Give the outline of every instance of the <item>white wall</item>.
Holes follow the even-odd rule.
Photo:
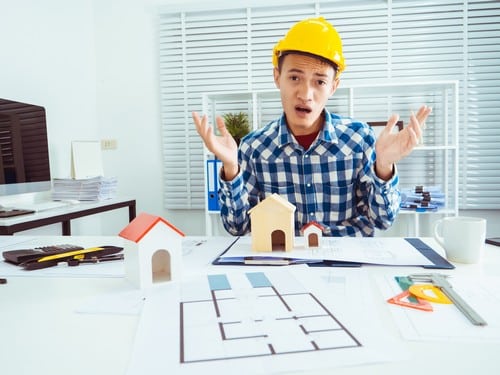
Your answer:
[[[167,211],[163,209],[161,140],[159,108],[157,33],[157,16],[159,8],[193,7],[200,2],[193,0],[174,1],[162,0],[22,0],[10,1],[2,0],[0,16],[0,33],[2,40],[0,51],[0,97],[45,106],[47,113],[49,143],[52,173],[54,177],[69,175],[70,140],[114,138],[118,141],[118,149],[102,152],[105,174],[118,176],[120,194],[137,200],[138,210],[163,216],[188,234],[204,234],[204,213],[200,211]],[[126,223],[126,211],[119,211],[77,220],[73,226],[74,234],[116,234]],[[500,214],[496,211],[474,212],[474,216],[488,217],[488,236],[500,235]],[[213,6],[243,4],[224,0],[212,2]],[[399,225],[403,231],[409,224],[404,222]]]
[[[55,175],[69,173],[70,140],[78,138],[92,138],[98,135],[96,104],[94,27],[91,22],[93,12],[90,1],[77,1],[68,6],[64,0],[37,1],[33,0],[20,0],[13,2],[3,1],[0,18],[0,32],[2,36],[0,56],[2,62],[0,72],[0,97],[45,106],[47,114],[51,169]]]
[[[38,1],[30,0],[6,1],[2,0],[0,19],[0,34],[2,38],[0,52],[0,97],[8,99],[40,105],[46,108],[49,148],[52,176],[65,177],[70,174],[70,142],[74,139],[96,139],[99,135],[96,106],[96,74],[94,32],[93,24],[89,21],[93,16],[92,2],[88,1],[72,2],[70,6],[63,0]],[[49,232],[58,233],[60,226],[55,226]],[[93,228],[99,228],[98,223],[94,220]],[[77,222],[75,228],[82,223]]]

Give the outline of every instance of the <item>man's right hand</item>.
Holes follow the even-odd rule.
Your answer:
[[[216,158],[222,161],[224,169],[224,179],[230,181],[238,174],[238,147],[234,139],[225,126],[224,121],[220,116],[216,116],[216,123],[218,131],[220,135],[216,135],[213,130],[213,127],[208,123],[208,119],[206,115],[200,118],[199,114],[196,112],[192,112],[192,117],[198,133],[201,137],[208,150],[214,154]]]

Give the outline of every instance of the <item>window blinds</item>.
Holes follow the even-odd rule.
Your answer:
[[[164,11],[159,17],[159,44],[161,109],[164,167],[164,204],[167,209],[203,209],[205,204],[205,188],[202,144],[191,118],[191,111],[202,111],[202,94],[207,93],[222,93],[273,89],[271,54],[274,45],[294,23],[303,18],[320,15],[332,22],[343,38],[347,67],[341,80],[350,84],[365,84],[389,81],[421,80],[428,81],[459,80],[460,98],[460,208],[500,208],[500,127],[495,123],[500,117],[500,68],[497,62],[500,55],[500,4],[495,1],[432,1],[391,0],[385,1],[306,1],[289,5],[274,5],[244,8],[232,7],[226,10]],[[265,117],[274,118],[280,114],[280,107],[270,105]],[[401,164],[402,173],[419,160],[410,159]],[[377,109],[368,107],[375,114]]]
[[[465,48],[466,54],[464,61],[465,70],[464,84],[466,88],[464,92],[464,113],[461,143],[462,158],[461,177],[461,196],[465,208],[500,208],[500,81],[500,66],[498,62],[500,58],[500,3],[496,1],[468,1],[466,12],[466,19],[467,35]]]

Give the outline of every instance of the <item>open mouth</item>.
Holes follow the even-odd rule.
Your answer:
[[[312,109],[308,108],[310,107],[299,106],[295,106],[295,110],[298,112],[306,114],[308,114],[312,112]]]

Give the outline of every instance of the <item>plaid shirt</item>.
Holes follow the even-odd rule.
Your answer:
[[[220,180],[219,199],[221,206],[221,217],[225,229],[233,235],[243,235],[251,231],[248,210],[273,193],[277,193],[296,206],[295,217],[295,234],[299,235],[302,227],[309,222],[314,221],[322,225],[325,236],[374,236],[374,228],[387,229],[392,224],[398,212],[400,201],[400,193],[398,189],[398,177],[395,169],[393,178],[387,182],[377,177],[374,172],[375,152],[375,141],[373,130],[366,124],[330,113],[325,109],[325,123],[323,129],[307,151],[299,145],[288,129],[285,116],[247,135],[241,142],[238,153],[240,169],[239,174],[231,181]]]

